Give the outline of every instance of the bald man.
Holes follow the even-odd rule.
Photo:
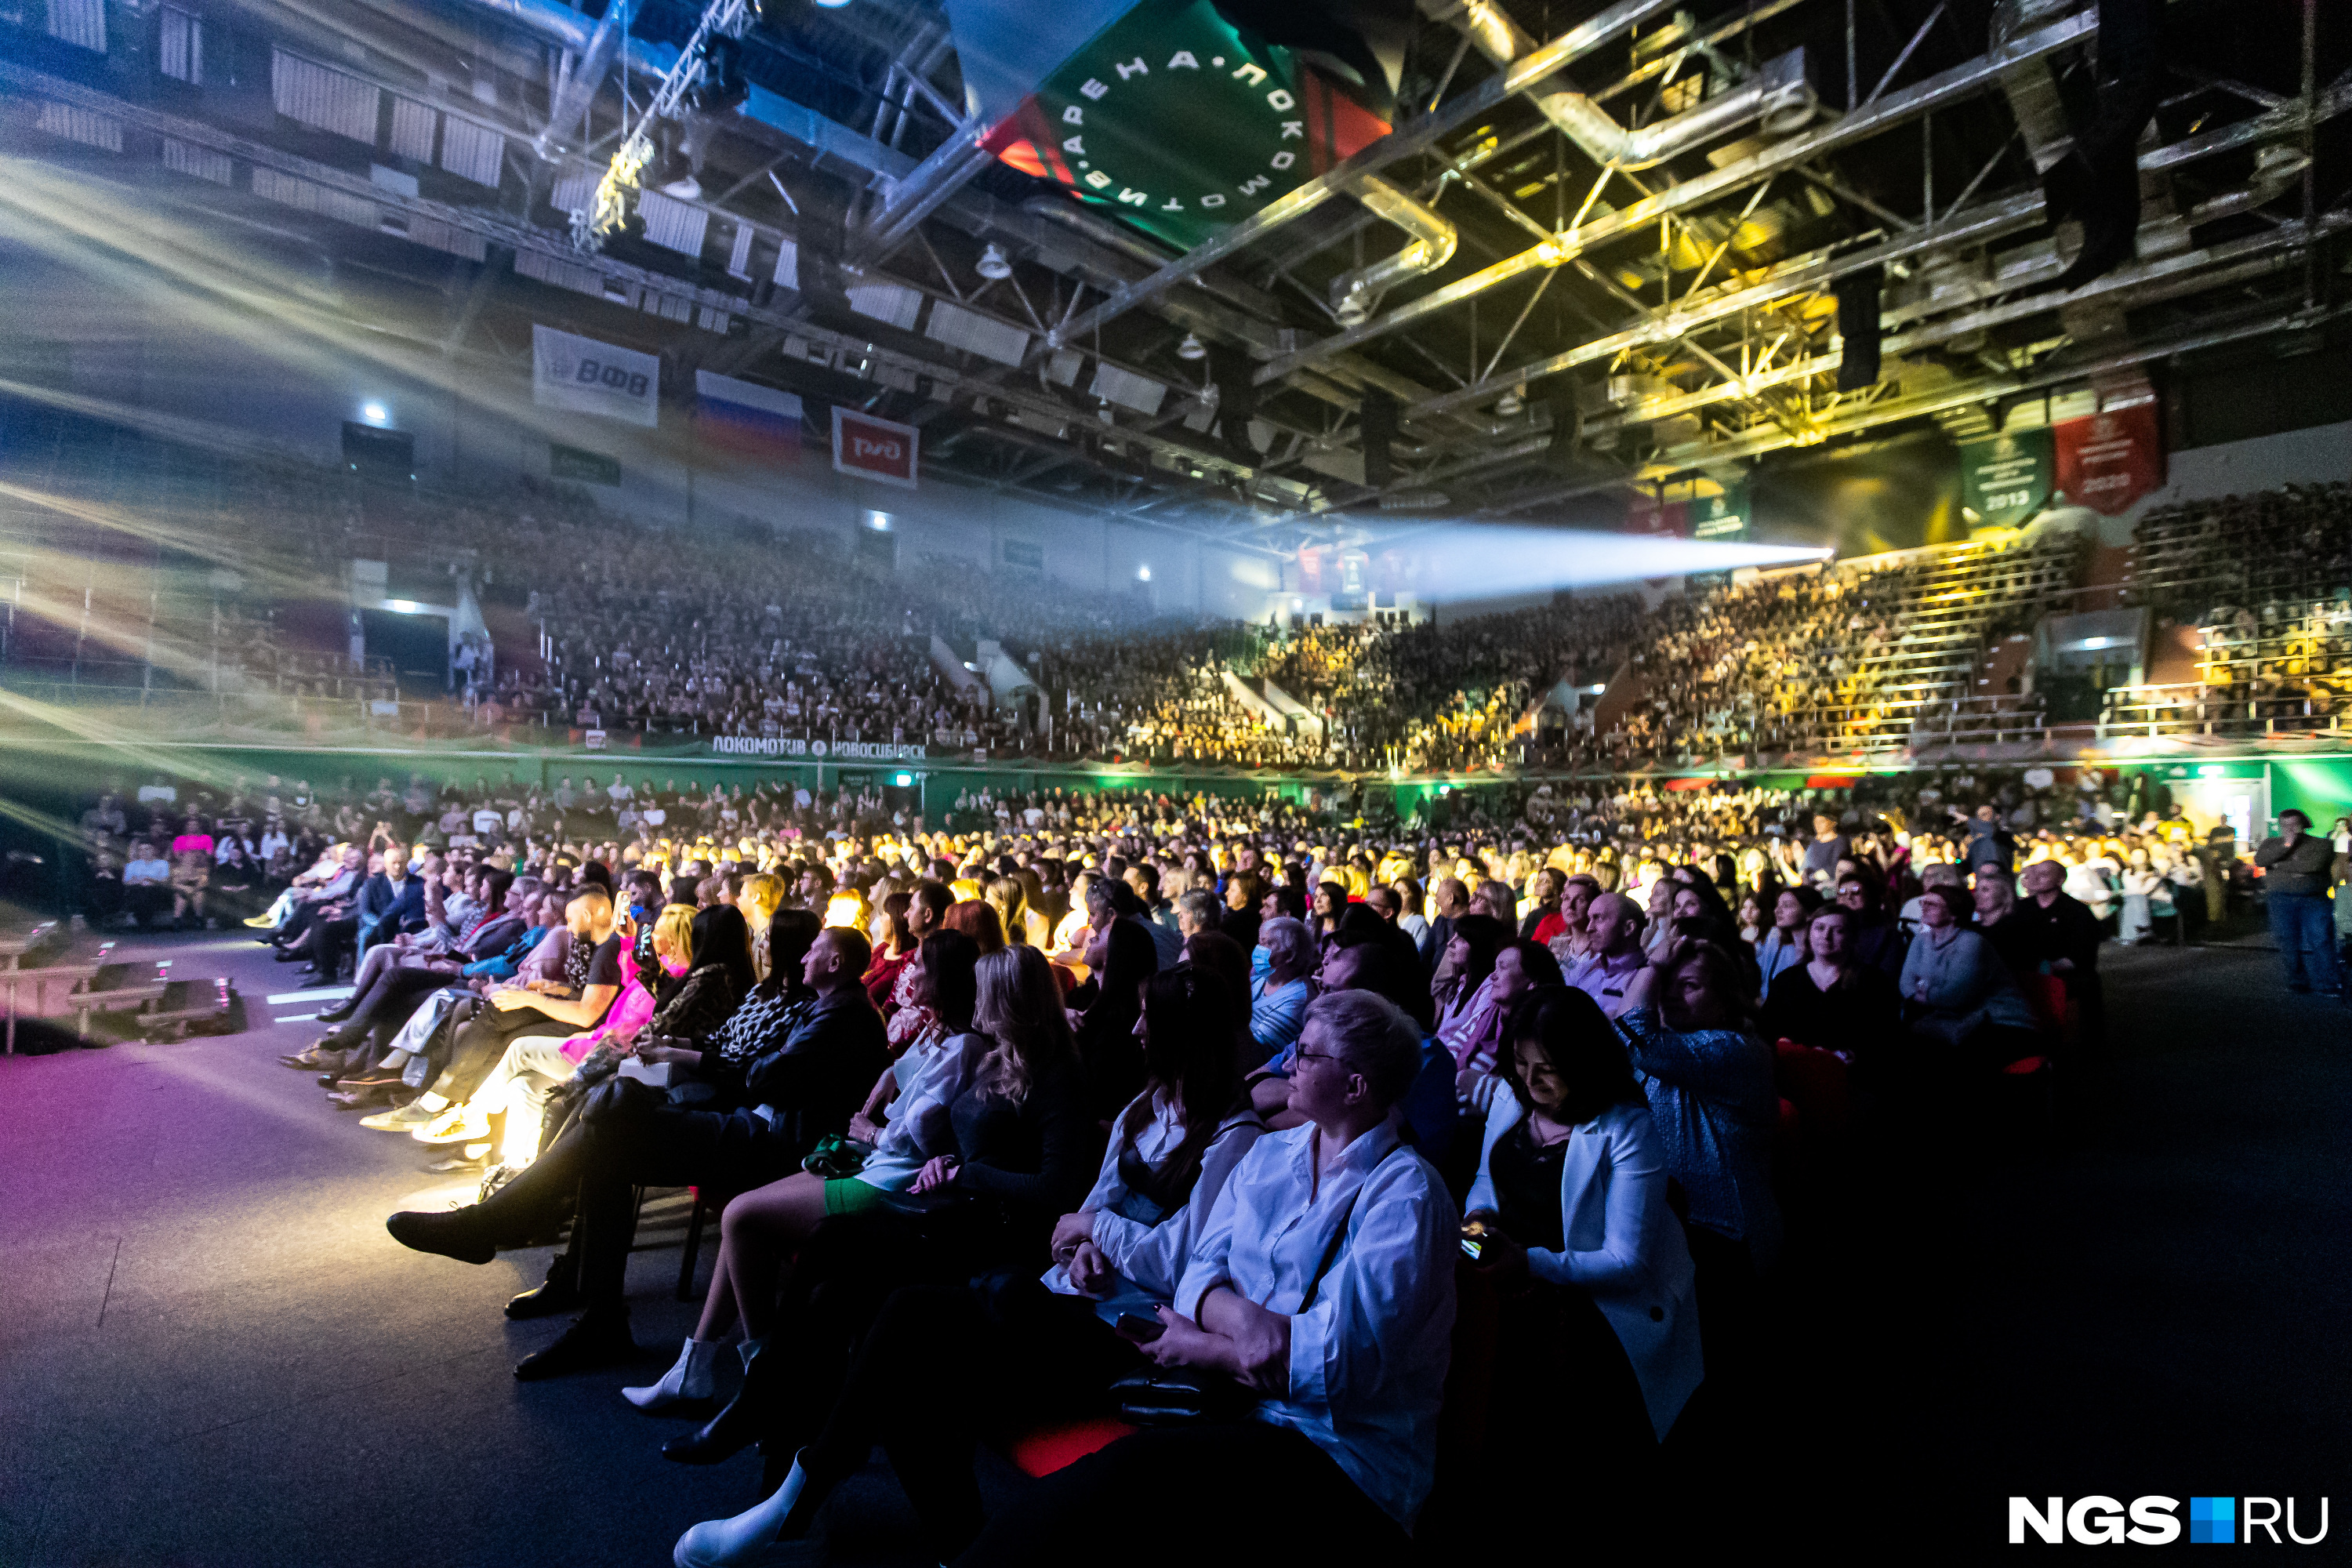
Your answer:
[[[1647,963],[1641,942],[1647,927],[1647,918],[1636,901],[1619,893],[1604,893],[1592,900],[1586,916],[1587,955],[1565,966],[1565,983],[1588,993],[1612,1020],[1625,1010],[1625,993],[1630,981]]]

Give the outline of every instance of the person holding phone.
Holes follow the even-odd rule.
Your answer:
[[[1583,1478],[1595,1517],[1641,1517],[1626,1501],[1655,1483],[1656,1452],[1700,1383],[1704,1373],[1691,1257],[1667,1199],[1665,1168],[1651,1111],[1614,1028],[1589,994],[1562,984],[1532,990],[1513,1011],[1502,1080],[1509,1091],[1492,1102],[1464,1229],[1478,1267],[1502,1289],[1496,1378],[1486,1450],[1498,1473],[1488,1478],[1502,1490],[1556,1487],[1563,1477]]]
[[[744,1515],[696,1526],[679,1542],[676,1560],[707,1568],[744,1561],[773,1542],[803,1534],[827,1497],[880,1445],[886,1449],[939,1561],[953,1560],[984,1522],[971,1466],[982,1415],[995,1423],[1100,1412],[1110,1381],[1140,1364],[1139,1346],[1165,1333],[1156,1308],[1172,1299],[1193,1241],[1232,1172],[1265,1131],[1241,1097],[1230,995],[1216,976],[1185,964],[1147,979],[1136,1032],[1148,1067],[1148,1088],[1122,1112],[1086,1203],[1058,1221],[1050,1244],[1055,1263],[1041,1279],[982,1290],[961,1286],[901,1289],[882,1306],[815,1440],[799,1451],[778,1489]]]

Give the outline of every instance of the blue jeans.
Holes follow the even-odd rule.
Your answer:
[[[2331,994],[2341,991],[2342,977],[2335,950],[2331,901],[2324,896],[2271,893],[2266,900],[2272,931],[2279,951],[2289,988],[2299,991],[2314,987]]]

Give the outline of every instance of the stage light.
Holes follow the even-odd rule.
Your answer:
[[[874,531],[887,532],[893,530],[893,519],[891,515],[881,511],[869,510],[863,512],[863,521],[866,527]]]
[[[898,787],[908,787],[912,785],[914,782],[914,775],[909,773],[901,772],[894,774],[894,784]]]
[[[388,422],[389,416],[387,409],[382,403],[371,402],[363,405],[362,412],[363,418],[369,423],[381,426]]]
[[[1178,357],[1188,362],[1194,362],[1205,358],[1208,351],[1196,333],[1188,331],[1176,349]]]
[[[1002,247],[992,241],[985,246],[975,268],[981,277],[992,280],[1003,279],[1012,275],[1013,268]]]
[[[1137,574],[1138,581],[1147,583],[1151,580],[1151,571],[1148,564],[1139,567]]]

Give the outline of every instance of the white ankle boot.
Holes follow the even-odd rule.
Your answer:
[[[681,1536],[674,1551],[675,1568],[740,1568],[757,1562],[765,1549],[780,1540],[788,1517],[806,1484],[806,1476],[797,1458],[789,1474],[776,1491],[749,1510],[730,1519],[698,1523]]]
[[[677,1360],[658,1382],[649,1385],[624,1387],[623,1395],[640,1409],[653,1410],[685,1402],[709,1402],[716,1396],[715,1366],[721,1344],[688,1339]]]

